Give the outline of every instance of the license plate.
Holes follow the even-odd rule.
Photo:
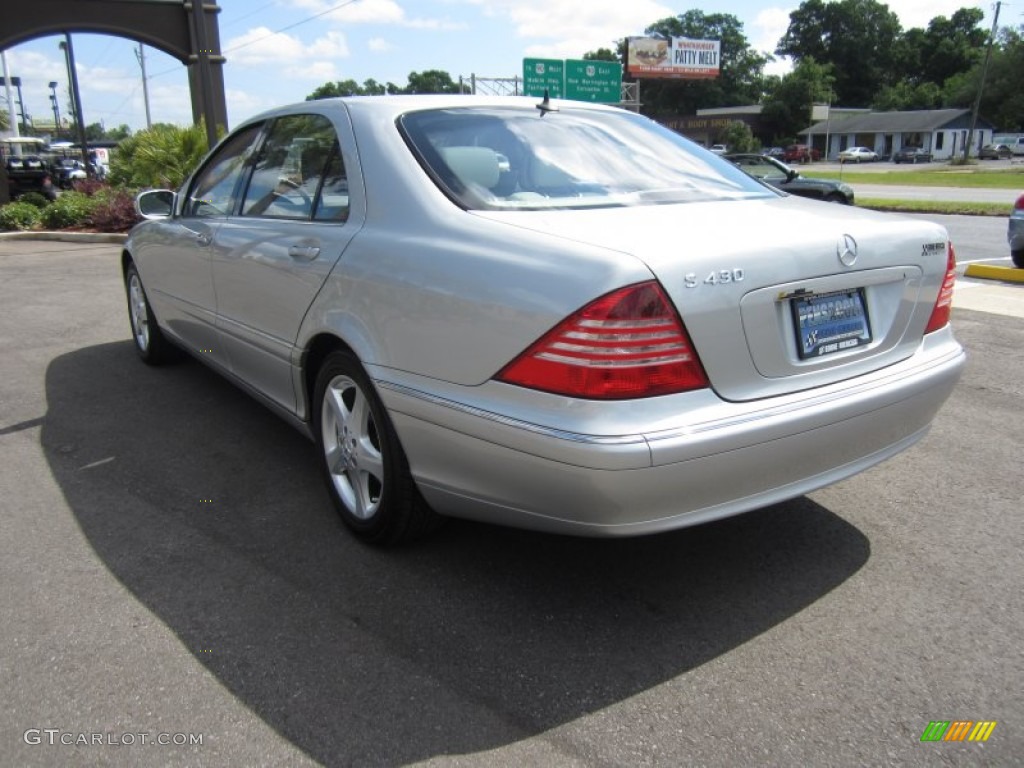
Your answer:
[[[801,359],[815,358],[854,348],[871,342],[872,338],[863,289],[824,294],[794,297],[790,300],[797,337],[797,349]]]

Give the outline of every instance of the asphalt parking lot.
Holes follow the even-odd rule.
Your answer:
[[[247,765],[625,766],[848,765],[1021,765],[1024,752],[1024,528],[1021,523],[1024,368],[1024,318],[1004,309],[1024,305],[1024,286],[963,286],[972,308],[955,305],[954,326],[970,357],[965,375],[928,437],[913,449],[857,477],[796,500],[721,522],[661,536],[621,541],[568,539],[455,521],[418,546],[383,552],[357,544],[338,524],[315,470],[312,445],[259,405],[194,361],[156,370],[139,364],[131,346],[115,245],[54,243],[0,240],[0,691],[0,765]],[[996,721],[986,743],[920,741],[930,721]],[[999,258],[991,222],[959,247],[960,258]]]

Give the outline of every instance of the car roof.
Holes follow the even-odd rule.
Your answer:
[[[541,98],[533,96],[502,96],[456,95],[396,95],[339,97],[292,103],[271,109],[247,119],[245,123],[257,122],[280,115],[298,112],[320,111],[342,107],[353,113],[373,114],[377,116],[394,117],[412,111],[466,107],[509,107],[522,109],[535,107],[542,102]],[[586,109],[600,111],[619,112],[619,109],[601,104],[559,99],[552,99],[548,102],[553,109]]]

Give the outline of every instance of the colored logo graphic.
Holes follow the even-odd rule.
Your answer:
[[[998,721],[931,721],[925,729],[919,740],[923,742],[952,741],[960,742],[964,741],[979,742],[988,741]]]

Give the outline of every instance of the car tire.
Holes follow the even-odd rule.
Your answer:
[[[135,349],[142,361],[150,365],[159,365],[179,359],[181,353],[167,339],[158,326],[136,266],[130,262],[125,270],[124,277],[130,325]]]
[[[847,199],[842,195],[838,193],[829,193],[824,199],[825,202],[832,203],[843,204],[847,204]]]
[[[313,425],[321,469],[333,503],[345,525],[360,539],[370,544],[387,546],[415,540],[437,527],[441,518],[429,508],[415,484],[405,455],[390,419],[368,376],[355,356],[348,351],[338,350],[326,356],[317,375],[314,393]]]
[[[1024,249],[1017,250],[1011,251],[1011,258],[1014,265],[1019,268],[1024,268]]]

